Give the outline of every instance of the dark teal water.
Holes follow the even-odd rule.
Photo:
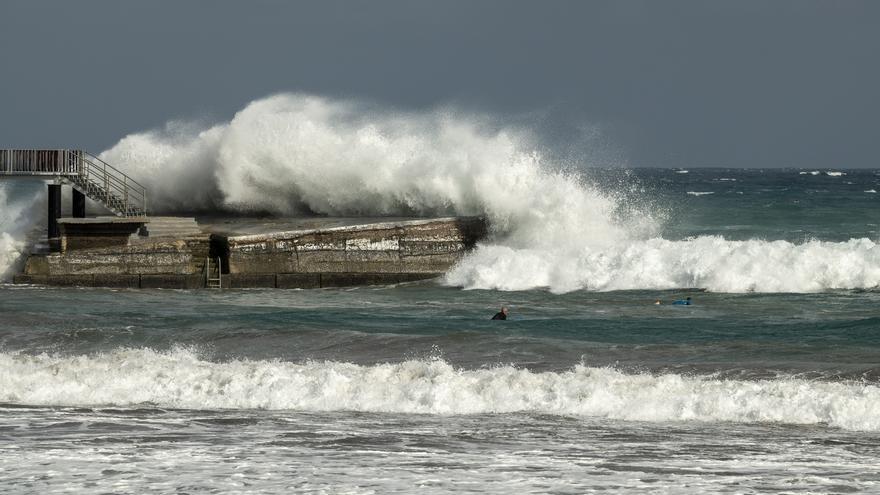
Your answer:
[[[802,242],[806,239],[844,241],[855,238],[867,238],[877,241],[880,234],[880,197],[876,191],[880,191],[880,173],[876,170],[848,170],[844,171],[781,169],[694,169],[685,174],[662,169],[644,169],[633,172],[640,185],[639,194],[657,198],[654,203],[669,213],[663,232],[665,238],[673,239],[704,235],[720,235],[729,240],[763,239]],[[839,176],[828,176],[828,172],[846,174]]]
[[[215,359],[279,359],[288,361],[335,360],[366,365],[438,357],[463,368],[477,368],[489,364],[510,364],[540,371],[562,371],[579,362],[631,370],[738,373],[755,379],[783,372],[830,378],[880,378],[880,313],[880,291],[839,291],[817,294],[721,294],[699,291],[631,291],[600,293],[575,292],[557,296],[542,290],[513,293],[448,288],[431,281],[388,287],[292,291],[256,290],[214,292],[31,288],[8,287],[3,289],[4,331],[0,336],[0,346],[7,351],[72,355],[95,354],[109,349],[146,347],[167,352],[181,345],[201,350]],[[510,319],[502,323],[488,319],[501,303],[511,308]],[[652,305],[658,298],[666,301],[691,295],[694,306]]]

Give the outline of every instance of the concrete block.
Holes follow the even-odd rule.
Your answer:
[[[258,274],[291,273],[299,271],[296,253],[270,253],[263,255],[257,255],[250,253],[230,252],[228,261],[230,273],[249,273]]]
[[[276,276],[276,287],[284,289],[301,288],[317,288],[321,287],[321,274],[289,273],[278,273]]]
[[[276,288],[276,275],[274,274],[234,274],[224,275],[223,280],[225,284],[228,279],[230,288]]]
[[[13,276],[13,283],[17,284],[48,285],[48,275],[43,275],[19,274]]]
[[[417,281],[434,279],[443,276],[443,272],[435,273],[425,272],[427,273],[402,273],[398,274],[398,283],[414,282]]]
[[[145,224],[144,219],[131,219],[123,217],[111,217],[103,219],[69,218],[59,219],[61,242],[61,247],[63,252],[110,247],[124,247],[128,245],[129,237]]]
[[[30,255],[27,259],[24,270],[24,273],[30,275],[49,275],[49,264],[45,255]]]
[[[51,275],[47,277],[47,285],[63,287],[95,287],[93,275]]]
[[[114,274],[95,274],[93,277],[93,286],[97,287],[120,288],[139,288],[140,284],[140,275]]]
[[[321,276],[321,287],[342,287],[368,285],[385,285],[399,283],[399,274],[395,273],[323,273]]]
[[[167,274],[145,274],[140,276],[140,287],[145,289],[150,288],[187,289],[196,289],[205,287],[205,279],[203,275],[189,275]]]
[[[466,248],[464,244],[461,240],[445,240],[435,241],[413,240],[409,240],[400,242],[400,256],[429,256],[439,254],[462,253]]]

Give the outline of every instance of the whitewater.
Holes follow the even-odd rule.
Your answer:
[[[823,424],[846,429],[880,431],[880,387],[874,384],[823,382],[793,378],[754,381],[728,380],[677,375],[625,374],[613,369],[579,365],[568,371],[536,373],[506,365],[477,370],[460,370],[439,359],[367,366],[334,362],[300,364],[275,361],[235,361],[219,363],[202,360],[190,350],[161,353],[143,350],[118,350],[95,356],[35,356],[0,354],[0,402],[73,407],[149,406],[180,409],[257,409],[305,411],[347,411],[452,415],[525,412],[530,413],[600,417],[630,421],[697,421],[768,422],[786,424]]]

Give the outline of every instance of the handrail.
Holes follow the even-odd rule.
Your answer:
[[[147,216],[147,196],[146,187],[98,157],[83,150],[55,149],[0,149],[0,176],[35,176],[54,177],[71,182],[90,198],[102,203],[106,207],[120,215],[127,216]]]
[[[140,188],[145,189],[143,185],[133,179],[129,176],[123,172],[104,161],[98,157],[86,151],[81,151],[84,155],[93,161],[99,162],[104,166],[108,168],[114,172],[122,176],[127,177],[129,181]]]
[[[213,260],[208,256],[205,260],[204,271],[205,269],[205,284],[206,288],[215,288],[222,289],[222,262],[219,256],[216,259],[217,278],[212,278],[212,266]],[[212,285],[212,282],[216,282],[216,286]]]
[[[81,152],[77,150],[57,149],[6,149],[0,151],[0,174],[7,175],[75,175],[79,173],[81,161]]]

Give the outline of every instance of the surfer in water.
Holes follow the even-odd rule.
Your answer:
[[[494,315],[491,319],[494,320],[506,320],[507,318],[508,312],[508,308],[504,306],[502,306],[499,312]]]

